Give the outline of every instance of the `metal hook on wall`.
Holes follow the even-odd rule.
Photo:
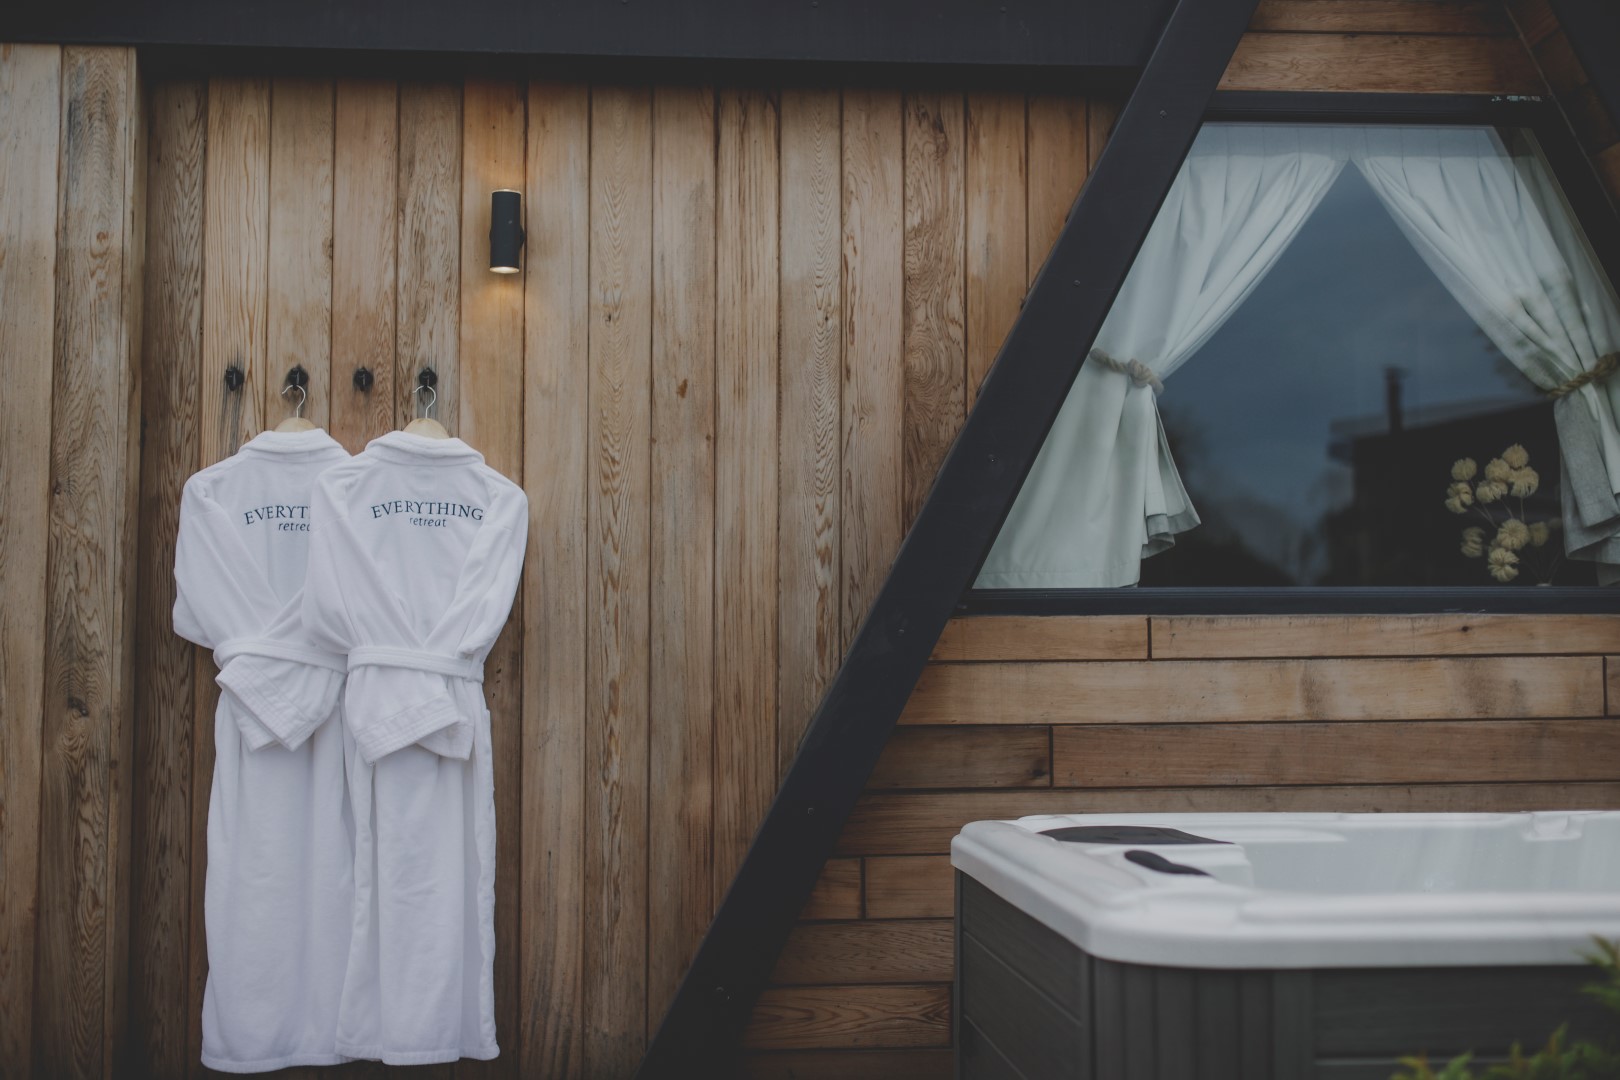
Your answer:
[[[430,418],[437,399],[436,386],[438,380],[436,372],[431,367],[424,367],[418,374],[416,386],[413,390],[413,397],[420,401],[420,396],[425,390],[430,396],[418,418]]]

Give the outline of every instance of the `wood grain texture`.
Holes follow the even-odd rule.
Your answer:
[[[1027,232],[1026,102],[1023,96],[1009,93],[979,93],[967,95],[965,163],[965,334],[967,403],[970,407],[1021,307],[1028,279]]]
[[[529,85],[526,187],[527,229],[538,239],[525,255],[525,475],[530,477],[530,528],[523,588],[525,697],[522,736],[522,887],[519,1042],[511,1049],[521,1076],[573,1076],[583,1072],[586,705],[586,624],[593,600],[588,591],[588,385],[590,192],[589,188],[590,100],[586,87],[535,82]]]
[[[903,534],[903,407],[905,388],[903,357],[903,131],[900,95],[886,90],[852,89],[845,91],[843,117],[843,308],[844,316],[842,504],[843,554],[843,643],[849,644],[883,582]]]
[[[772,97],[759,90],[724,90],[718,95],[717,197],[715,533],[716,541],[713,869],[713,900],[723,895],[775,792],[776,765],[777,551],[778,458],[770,449],[777,445],[779,260],[778,105]]]
[[[1197,661],[934,665],[926,669],[900,721],[906,724],[969,723],[1070,724],[1487,718],[1584,717],[1603,715],[1603,664],[1598,657],[1465,658]]]
[[[776,985],[818,985],[947,982],[952,978],[954,940],[952,920],[943,919],[809,923],[795,927],[771,976]]]
[[[1417,615],[1409,616],[1173,616],[1152,618],[1152,655],[1157,659],[1308,657],[1599,654],[1620,650],[1620,617],[1604,615]]]
[[[999,788],[1044,787],[1052,783],[1049,728],[1038,726],[904,727],[894,731],[868,782],[868,790],[907,788]]]
[[[408,82],[400,85],[397,209],[398,279],[392,416],[401,425],[417,414],[413,393],[420,371],[431,367],[437,376],[431,414],[453,435],[460,434],[460,340],[462,332],[461,292],[464,275],[480,288],[487,277],[489,190],[478,191],[470,176],[463,207],[463,88],[457,84]],[[493,336],[500,346],[521,351],[521,343],[509,340],[513,300],[510,288],[496,295],[498,327]],[[501,146],[496,172],[522,171],[510,161],[512,148]],[[483,92],[475,84],[469,92],[476,98]],[[475,259],[470,267],[462,265],[465,255]]]
[[[203,307],[197,468],[208,466],[232,454],[263,425],[260,410],[268,375],[265,361],[268,276],[269,84],[262,80],[212,78],[208,81],[204,202]],[[201,1002],[208,970],[203,906],[206,865],[207,792],[214,764],[214,715],[218,697],[213,659],[207,649],[192,648],[195,703],[193,710],[189,945],[187,951],[190,1009],[187,1044],[188,1057],[196,1062],[201,1049]],[[224,376],[231,366],[244,368],[244,384],[235,392],[227,389]]]
[[[1620,728],[1610,720],[1540,720],[1437,721],[1390,724],[1374,723],[1085,726],[1053,729],[1053,778],[1055,786],[1088,787],[1429,783],[1610,780],[1620,762]]]
[[[1504,6],[1525,41],[1533,45],[1559,28],[1558,19],[1553,15],[1549,0],[1507,0]]]
[[[950,985],[948,984],[806,987],[767,988],[756,1006],[742,1045],[752,1049],[810,1049],[830,1047],[917,1047],[949,1045],[950,1034]]]
[[[1250,31],[1313,33],[1403,33],[1504,36],[1513,34],[1513,26],[1502,5],[1488,0],[1261,0],[1249,25]]]
[[[593,1074],[625,1075],[635,1067],[645,1043],[647,868],[649,497],[652,152],[650,95],[644,88],[594,88],[591,137],[590,380],[588,517],[590,524],[587,689],[587,781],[585,835],[585,971],[614,974],[589,979],[585,996],[586,1069]]]
[[[1144,616],[978,616],[950,620],[931,654],[934,661],[1058,660],[1109,660],[1146,659],[1149,655],[1149,620]]]
[[[783,90],[780,106],[780,304],[778,557],[777,772],[780,779],[798,747],[802,732],[842,658],[840,613],[841,481],[842,236],[840,96],[835,90]]]
[[[961,93],[909,93],[904,100],[904,260],[903,357],[904,363],[902,529],[909,528],[931,490],[938,468],[962,424],[966,409],[965,278],[964,258],[965,104]]]
[[[714,658],[715,496],[715,115],[712,89],[658,87],[653,94],[652,315],[652,445],[650,621],[653,640],[649,688],[650,743],[648,865],[648,1038],[674,994],[712,914],[711,844]]]
[[[1033,283],[1069,213],[1089,171],[1087,102],[1084,98],[1041,94],[1029,96],[1027,107],[1027,185],[1026,280]]]
[[[918,856],[877,856],[864,859],[866,879],[866,917],[870,919],[904,919],[954,916],[954,872],[948,856]]]
[[[831,859],[826,862],[809,899],[800,917],[807,920],[854,919],[861,917],[862,891],[862,868],[860,859]]]
[[[839,839],[839,855],[946,855],[952,838],[969,821],[1047,814],[1093,813],[1272,812],[1512,812],[1557,806],[1564,809],[1620,809],[1620,782],[1589,783],[1490,783],[1403,785],[1346,785],[1278,787],[1067,789],[925,794],[863,794]]]
[[[270,85],[263,79],[215,78],[209,82],[205,202],[203,328],[202,422],[213,428],[210,441],[218,455],[203,464],[230,454],[265,426],[263,403],[268,380],[267,344],[269,251]],[[241,369],[245,380],[240,390],[228,391],[223,378],[231,366]]]
[[[284,394],[288,372],[301,365],[309,377],[303,417],[322,427],[330,421],[331,367],[334,112],[333,85],[329,80],[278,78],[271,86],[267,335],[264,422],[270,428],[292,413],[300,395],[295,391]]]
[[[852,1051],[847,1050],[758,1052],[745,1055],[740,1065],[740,1076],[745,1080],[897,1080],[950,1080],[954,1075],[954,1052],[947,1049]]]
[[[367,441],[395,427],[394,398],[396,283],[397,252],[398,88],[393,82],[341,79],[335,89],[334,222],[331,352],[332,375],[331,432],[351,453],[358,452]],[[370,391],[361,391],[352,384],[355,370],[365,367],[375,379]]]
[[[1606,684],[1605,697],[1606,715],[1612,716],[1620,715],[1620,657],[1610,656],[1605,658]]]
[[[57,237],[58,171],[62,132],[62,56],[56,45],[0,45],[0,354],[7,364],[7,406],[0,417],[0,459],[6,464],[0,487],[0,658],[0,922],[0,1066],[0,1073],[22,1076],[31,1068],[35,924],[38,894],[41,762],[41,719],[45,706],[45,638],[51,482],[51,424]]]
[[[128,968],[127,935],[132,733],[132,655],[139,450],[140,274],[144,212],[143,108],[133,49],[70,46],[62,51],[52,388],[49,421],[51,499],[47,543],[44,698],[40,737],[38,910],[33,999],[46,1004],[33,1015],[32,1071],[41,1076],[108,1075],[122,1057]]]
[[[142,428],[135,675],[135,795],[132,843],[130,1045],[131,1070],[145,1075],[182,1076],[188,1063],[189,961],[191,806],[200,786],[192,771],[195,688],[194,649],[172,631],[174,549],[182,485],[198,465],[203,271],[203,188],[207,89],[201,81],[159,82],[152,91],[149,130],[146,281],[144,291],[141,416]]]
[[[1446,37],[1434,35],[1385,35],[1246,33],[1218,86],[1220,90],[1263,90],[1282,91],[1513,94],[1538,94],[1543,86],[1529,55],[1518,39],[1503,37]]]
[[[1547,84],[1556,95],[1564,96],[1586,84],[1590,79],[1577,56],[1566,32],[1560,28],[1536,43],[1531,50],[1535,62]]]
[[[481,451],[487,464],[520,485],[524,482],[524,287],[520,275],[499,275],[488,271],[489,191],[501,188],[524,190],[526,165],[525,92],[516,82],[468,80],[463,93],[460,315],[458,354],[454,375],[459,435]],[[495,886],[495,1013],[498,1038],[515,1039],[519,1024],[517,943],[519,939],[521,790],[521,723],[524,694],[522,651],[524,610],[521,586],[507,622],[485,662],[484,696],[490,711],[497,844]],[[517,1075],[514,1057],[504,1054],[493,1062],[457,1064],[456,1075]]]

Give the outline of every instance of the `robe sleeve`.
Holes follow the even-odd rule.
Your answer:
[[[233,532],[229,515],[195,478],[184,489],[176,553],[174,629],[180,636],[214,650],[223,704],[236,723],[249,750],[259,750],[277,741],[290,749],[300,744],[334,710],[343,676],[331,659],[306,646],[296,616],[299,606],[296,600],[282,606],[255,581],[253,569],[245,564],[246,551]],[[280,611],[269,627],[264,627],[265,613]]]

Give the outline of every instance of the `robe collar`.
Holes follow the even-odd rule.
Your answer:
[[[242,445],[241,450],[282,455],[289,455],[323,453],[343,448],[325,429],[315,428],[306,431],[286,432],[267,430],[261,432]]]
[[[422,465],[453,465],[480,464],[484,462],[483,455],[458,438],[438,439],[400,431],[391,431],[371,440],[366,447],[366,452],[385,460]]]

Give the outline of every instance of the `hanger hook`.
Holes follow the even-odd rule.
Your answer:
[[[281,394],[284,398],[289,391],[295,389],[299,392],[300,396],[299,400],[294,408],[294,416],[302,419],[302,411],[307,401],[307,392],[303,386],[297,383],[290,383],[281,390]]]
[[[420,385],[415,388],[415,393],[418,394],[425,392],[431,396],[418,418],[425,418],[430,416],[433,408],[436,403],[436,391],[432,386],[424,385]]]

